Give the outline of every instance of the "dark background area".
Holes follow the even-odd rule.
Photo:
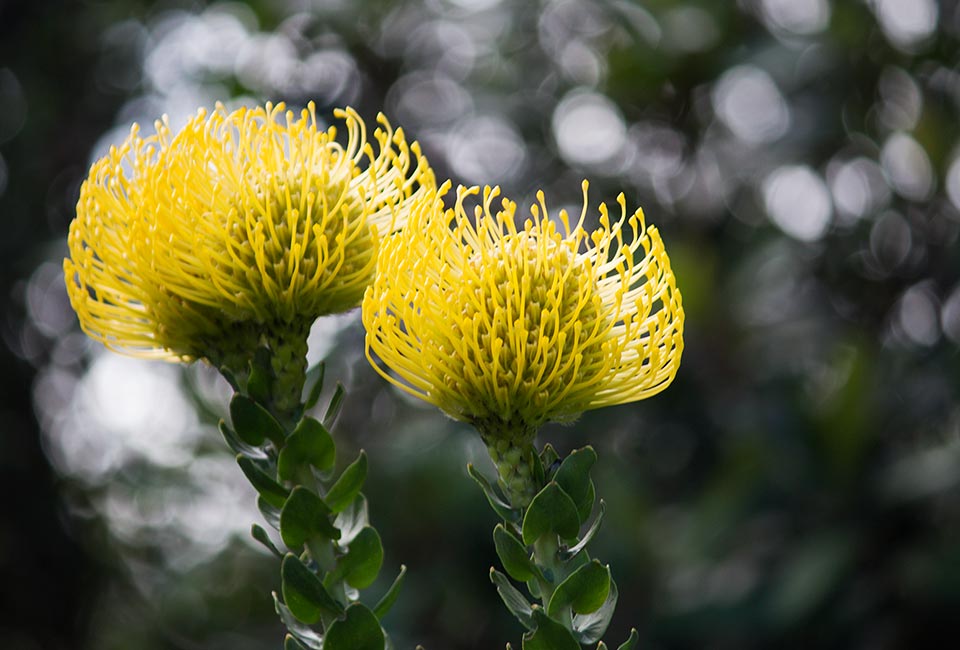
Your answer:
[[[0,0],[0,423],[0,647],[7,649],[156,650],[280,647],[281,632],[268,592],[278,587],[277,566],[245,534],[257,515],[251,493],[214,430],[227,393],[209,369],[125,359],[102,351],[81,335],[63,290],[60,263],[80,183],[90,163],[130,128],[169,113],[174,124],[213,102],[316,101],[321,115],[350,103],[371,121],[380,109],[422,144],[439,177],[469,184],[497,184],[523,206],[543,187],[549,206],[578,209],[581,178],[591,179],[591,209],[623,192],[662,231],[687,309],[686,350],[675,385],[649,401],[584,414],[572,427],[546,427],[541,438],[564,451],[592,443],[601,457],[595,478],[608,510],[594,553],[611,566],[622,597],[607,640],[614,648],[635,625],[645,648],[927,648],[954,637],[960,605],[960,253],[960,12],[956,2],[929,0],[556,1],[438,0],[419,2],[287,0],[242,3]],[[488,582],[494,517],[465,471],[466,462],[485,463],[476,434],[388,388],[364,361],[360,321],[354,313],[317,324],[310,354],[348,387],[348,400],[335,432],[345,460],[361,446],[371,455],[370,512],[387,548],[382,589],[402,562],[410,568],[402,600],[386,621],[398,648],[462,650],[517,644],[521,635]]]

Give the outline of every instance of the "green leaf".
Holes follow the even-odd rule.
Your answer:
[[[539,455],[547,479],[552,479],[552,474],[556,472],[555,462],[559,466],[559,456],[554,447],[550,443],[546,443]]]
[[[523,595],[513,586],[505,575],[497,571],[491,567],[490,572],[490,579],[494,583],[501,598],[509,611],[516,617],[518,621],[528,629],[533,629],[534,625],[533,618],[533,610],[531,605]]]
[[[497,553],[506,572],[514,579],[520,582],[525,582],[532,579],[538,572],[537,568],[530,558],[526,547],[501,524],[497,524],[494,530],[494,540]]]
[[[345,393],[343,385],[338,382],[323,419],[323,423],[328,429],[332,426],[338,415],[343,404]]]
[[[358,494],[348,507],[344,508],[337,516],[334,521],[334,526],[341,531],[341,536],[339,542],[342,545],[349,545],[359,532],[369,524],[368,504],[363,494]]]
[[[292,549],[298,549],[310,539],[320,537],[327,539],[339,539],[341,533],[331,523],[329,517],[331,512],[321,498],[308,488],[297,486],[292,492],[283,506],[280,517],[280,534],[285,544]]]
[[[249,481],[265,501],[281,509],[289,494],[289,490],[281,485],[266,473],[251,459],[245,456],[237,455],[237,463]]]
[[[529,592],[534,599],[542,600],[541,596],[542,596],[540,585],[537,579],[531,579],[526,582],[526,585]]]
[[[602,641],[600,641],[597,646],[596,650],[607,650],[607,648],[606,644]]]
[[[533,452],[530,459],[532,467],[535,485],[543,485],[546,483],[544,466],[539,455]]]
[[[589,644],[599,641],[606,632],[615,610],[618,598],[618,591],[615,583],[611,578],[609,593],[603,605],[592,613],[573,616],[573,626],[575,635],[581,644]]]
[[[251,530],[251,536],[263,545],[275,555],[279,558],[283,559],[283,555],[276,547],[265,530],[260,526],[256,524],[253,524]]]
[[[325,638],[324,650],[384,650],[385,644],[385,638],[377,617],[371,610],[361,603],[357,602],[347,608],[345,618],[334,622],[330,627]]]
[[[367,471],[367,458],[365,453],[362,449],[357,459],[345,469],[337,481],[328,492],[325,499],[327,504],[334,513],[340,512],[352,502],[361,489],[365,480]]]
[[[314,624],[320,620],[322,610],[338,616],[343,613],[343,608],[327,591],[318,576],[311,571],[294,554],[286,554],[281,566],[282,588],[283,597],[286,605],[294,616],[303,623]]]
[[[347,553],[339,559],[336,571],[336,575],[344,580],[347,584],[358,589],[366,588],[374,582],[382,566],[384,553],[380,536],[374,528],[367,526],[359,532],[350,544]]]
[[[297,641],[292,635],[288,634],[284,640],[284,650],[307,650],[307,648]]]
[[[264,500],[262,496],[258,496],[257,501],[257,505],[266,522],[273,528],[278,531],[280,527],[280,508],[276,507]]]
[[[533,607],[533,614],[536,627],[534,631],[524,634],[522,642],[522,650],[581,650],[581,647],[570,631],[561,624],[547,616],[540,607]]]
[[[307,372],[307,380],[313,382],[311,385],[304,403],[305,410],[312,409],[319,400],[322,390],[325,371],[325,363],[321,361]]]
[[[569,575],[555,590],[547,606],[547,615],[554,617],[560,617],[565,607],[570,606],[576,614],[589,614],[599,609],[606,602],[610,588],[610,571],[597,560],[592,560]]]
[[[618,650],[634,650],[638,646],[639,642],[639,637],[637,633],[636,629],[631,629],[630,635],[627,641],[622,644],[618,647]]]
[[[395,579],[391,586],[388,590],[376,605],[373,611],[378,618],[382,619],[389,611],[398,598],[407,569],[405,565],[401,565],[399,574]]]
[[[247,394],[256,401],[262,403],[268,403],[271,397],[274,375],[271,363],[272,352],[267,348],[262,346],[257,348],[253,358],[250,363],[250,373],[247,382]]]
[[[323,646],[323,640],[322,636],[308,626],[298,621],[286,605],[279,600],[276,592],[272,592],[275,608],[281,620],[292,635],[298,639],[303,645],[312,650],[322,650]]]
[[[523,520],[522,529],[523,542],[528,545],[532,545],[544,535],[549,534],[555,534],[564,539],[576,537],[580,526],[580,522],[576,507],[570,497],[564,492],[556,482],[551,482],[536,495],[528,507]]]
[[[225,366],[217,368],[220,374],[221,374],[235,392],[238,392],[241,388],[234,372]]]
[[[588,446],[574,451],[564,459],[556,473],[554,479],[573,501],[576,507],[581,523],[588,521],[594,503],[595,493],[590,476],[590,471],[597,459],[596,454],[592,447]]]
[[[587,531],[576,545],[566,550],[562,551],[561,558],[567,559],[576,555],[585,548],[595,535],[599,531],[605,511],[605,502],[601,499],[597,516]]]
[[[241,394],[235,394],[231,400],[230,405],[231,420],[238,436],[246,443],[254,446],[262,444],[265,438],[270,439],[278,446],[282,446],[284,438],[284,430],[274,417],[263,407],[248,397]]]
[[[334,467],[336,451],[334,443],[328,431],[319,421],[314,418],[308,416],[301,419],[281,450],[279,454],[277,466],[278,476],[283,480],[294,480],[298,467],[308,464],[322,471],[326,471]]]
[[[520,517],[520,511],[512,508],[498,493],[490,483],[472,464],[468,464],[467,469],[469,474],[482,489],[492,509],[505,521],[513,523],[519,523]]]
[[[267,454],[260,448],[248,444],[241,440],[233,430],[221,419],[218,425],[219,430],[229,448],[236,454],[240,454],[248,457],[252,459],[263,460],[268,458]]]

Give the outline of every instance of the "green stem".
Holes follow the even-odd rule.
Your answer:
[[[539,581],[541,593],[541,602],[545,608],[554,592],[559,581],[557,577],[558,571],[557,561],[558,541],[554,536],[545,536],[533,544],[534,560],[546,579]]]
[[[259,361],[253,360],[253,349],[244,362],[231,357],[229,366],[226,362],[220,364],[236,377],[235,386],[239,393],[255,401],[275,418],[284,432],[282,439],[264,443],[262,448],[273,461],[270,479],[282,483],[276,463],[281,453],[300,454],[306,453],[292,445],[287,449],[290,436],[302,420],[305,409],[302,397],[307,367],[306,356],[308,327],[281,337],[270,332],[261,336],[268,346],[257,351],[258,358],[266,350],[269,357],[269,367],[265,357]],[[344,556],[334,540],[316,536],[307,540],[301,548],[289,548],[295,555],[300,556],[305,548],[316,564],[315,573],[330,596],[345,610],[355,599],[348,597],[348,588],[340,575],[340,563]],[[301,457],[288,456],[292,470],[289,474],[285,473],[286,487],[292,491],[298,487],[307,489],[323,501],[334,479],[320,480],[311,464],[314,460],[308,454]],[[321,634],[326,635],[334,624],[349,624],[322,608],[318,627]],[[270,376],[265,380],[257,379],[258,390],[252,390],[249,385],[254,380],[250,368],[260,371],[260,377]],[[340,647],[331,647],[330,650],[350,650]],[[326,516],[332,519],[334,515],[328,509]],[[246,369],[241,376],[236,375],[241,368]],[[351,632],[342,632],[340,637],[349,636]],[[290,629],[292,634],[297,635],[293,625]],[[303,525],[295,522],[294,530]],[[307,426],[305,431],[316,430]]]
[[[280,328],[281,336],[270,329],[264,335],[271,351],[271,365],[274,375],[272,402],[273,410],[285,425],[294,424],[303,412],[302,395],[307,373],[307,342],[310,329],[309,324],[287,324],[284,328]]]

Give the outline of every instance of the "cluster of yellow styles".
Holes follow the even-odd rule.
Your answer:
[[[621,194],[618,218],[601,205],[598,228],[587,232],[587,182],[583,183],[583,209],[574,224],[564,210],[550,216],[542,194],[519,224],[516,203],[498,197],[498,188],[460,188],[451,197],[449,181],[439,186],[419,147],[380,115],[371,146],[363,122],[351,108],[334,113],[346,131],[346,144],[338,143],[336,127],[321,129],[312,104],[298,116],[279,105],[262,108],[199,112],[176,134],[165,119],[145,138],[135,125],[125,143],[94,164],[82,187],[64,268],[70,298],[85,332],[111,349],[131,355],[182,360],[202,358],[220,366],[288,333],[302,337],[316,318],[361,306],[369,360],[381,375],[404,390],[473,425],[488,439],[528,439],[546,421],[570,421],[585,410],[647,398],[665,388],[676,374],[682,352],[684,312],[666,251],[656,228],[645,223],[641,210],[629,214]]]

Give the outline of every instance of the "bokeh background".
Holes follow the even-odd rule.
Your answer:
[[[615,647],[635,625],[646,649],[861,648],[940,648],[960,630],[960,147],[960,10],[953,0],[528,0],[287,0],[207,3],[199,0],[0,0],[0,493],[0,647],[9,650],[165,650],[278,648],[282,634],[268,592],[279,587],[276,562],[247,537],[255,499],[214,429],[228,392],[210,369],[132,360],[106,353],[82,336],[67,302],[61,270],[67,228],[86,168],[137,121],[148,125],[165,112],[179,125],[200,106],[284,100],[295,107],[313,99],[324,116],[349,103],[370,119],[381,109],[422,144],[439,175],[467,184],[497,183],[523,206],[543,187],[552,206],[579,209],[581,178],[590,178],[592,205],[622,193],[662,229],[687,311],[686,352],[674,386],[647,402],[587,413],[572,427],[548,427],[541,437],[564,451],[592,443],[601,456],[595,477],[608,514],[594,553],[612,565],[622,597],[607,640]],[[501,648],[521,635],[488,581],[494,517],[464,470],[468,460],[490,469],[474,433],[386,387],[363,359],[360,321],[356,312],[317,323],[310,354],[348,387],[348,400],[335,432],[345,459],[362,446],[371,455],[370,512],[386,543],[382,590],[402,562],[410,567],[402,601],[386,620],[399,649],[462,650]]]

